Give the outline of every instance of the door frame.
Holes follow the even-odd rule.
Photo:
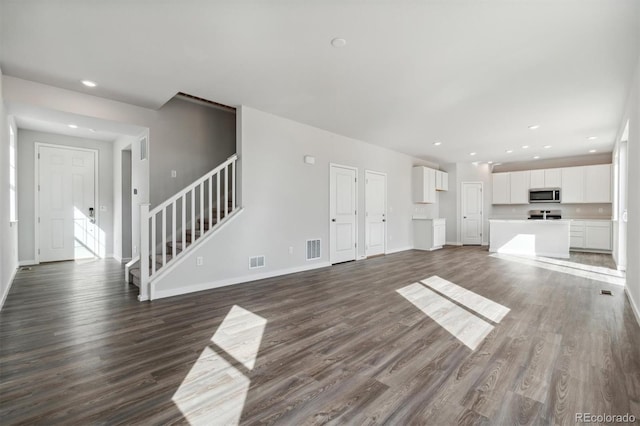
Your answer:
[[[480,215],[481,227],[481,231],[480,246],[482,246],[484,241],[484,183],[481,181],[462,181],[460,188],[460,210],[459,215],[458,228],[460,231],[460,245],[464,245],[462,230],[463,231],[462,221],[463,223],[463,214],[465,205],[464,200],[464,196],[463,186],[466,184],[480,184],[481,198],[481,211]],[[489,237],[487,234],[487,239]]]
[[[331,212],[332,200],[331,193],[332,189],[331,180],[331,173],[332,167],[337,167],[354,170],[356,175],[355,190],[355,208],[356,206],[355,235],[356,244],[355,251],[355,261],[359,260],[359,248],[357,245],[359,238],[359,221],[360,215],[358,214],[359,206],[358,175],[359,171],[357,167],[349,166],[341,164],[330,162],[329,165],[329,202],[328,206],[329,210],[328,219],[329,231],[328,233],[329,237],[328,239],[329,245],[328,249],[329,253],[329,263],[333,265],[332,259],[331,246],[333,236],[331,233]]]
[[[385,180],[384,191],[384,215],[385,219],[384,224],[384,243],[383,254],[387,254],[387,223],[388,215],[387,217],[388,189],[388,178],[387,173],[385,173],[367,169],[366,168],[364,172],[365,184],[365,189],[364,194],[365,202],[364,206],[365,214],[364,221],[365,219],[365,257],[367,257],[368,244],[367,237],[369,235],[368,231],[367,216],[367,200],[366,196],[367,192],[366,188],[367,182],[367,174],[374,174],[384,176]]]
[[[39,142],[35,142],[34,147],[34,207],[34,238],[35,242],[34,247],[34,254],[35,264],[40,264],[40,233],[38,220],[40,216],[39,189],[38,190],[40,173],[39,172],[39,153],[40,147],[47,147],[61,149],[74,150],[92,152],[94,159],[94,182],[95,190],[94,194],[95,200],[95,220],[99,227],[100,220],[99,191],[99,149],[78,147]]]

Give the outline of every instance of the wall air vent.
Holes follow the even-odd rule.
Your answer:
[[[263,255],[259,255],[261,256],[257,256],[251,257],[249,259],[249,269],[253,269],[265,267],[265,256]]]
[[[306,260],[313,260],[321,258],[321,239],[315,239],[311,240],[306,240]]]

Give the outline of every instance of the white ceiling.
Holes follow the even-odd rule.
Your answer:
[[[395,0],[365,1],[344,0],[268,1],[124,1],[0,0],[0,65],[5,74],[157,109],[179,91],[233,106],[245,105],[338,133],[435,161],[525,161],[537,154],[544,158],[585,154],[590,149],[611,150],[640,51],[640,0],[461,0],[417,1]],[[347,45],[337,50],[329,43],[335,36],[347,39]],[[99,87],[91,90],[78,84],[82,78],[99,82]],[[541,124],[536,131],[526,129],[531,124]]]

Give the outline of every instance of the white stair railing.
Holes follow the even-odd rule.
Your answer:
[[[150,211],[148,203],[141,205],[140,284],[141,298],[148,296],[148,284],[158,272],[185,254],[187,247],[192,245],[214,229],[238,207],[236,197],[236,169],[237,155],[235,154],[221,164]],[[168,253],[168,242],[171,242],[171,252]],[[186,222],[189,215],[190,223]]]

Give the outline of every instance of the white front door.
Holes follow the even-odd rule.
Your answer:
[[[366,243],[365,252],[366,256],[372,256],[386,253],[386,174],[369,171],[365,171],[365,225]]]
[[[95,152],[91,151],[62,147],[38,146],[38,192],[39,220],[38,237],[39,261],[46,262],[92,257],[98,255],[97,230],[95,224],[96,207],[95,186]]]
[[[357,213],[356,209],[357,197],[356,188],[357,169],[344,166],[330,165],[330,263],[337,263],[354,260],[356,259],[357,247]]]
[[[483,219],[482,214],[483,198],[482,183],[478,182],[463,182],[461,190],[462,202],[462,233],[461,237],[463,245],[482,245],[482,240]]]

